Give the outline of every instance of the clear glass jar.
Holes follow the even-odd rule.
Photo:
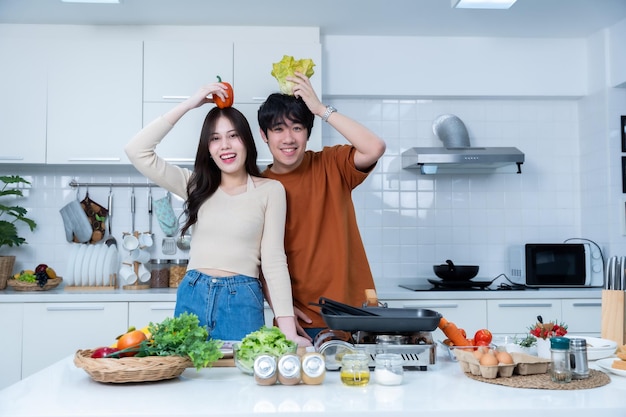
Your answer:
[[[187,259],[178,259],[176,260],[170,260],[170,274],[169,287],[177,288],[184,277],[186,273],[188,261]]]
[[[301,363],[300,359],[298,355],[293,353],[287,353],[282,355],[279,359],[277,367],[278,367],[278,381],[283,385],[295,385],[300,383],[301,379]]]
[[[563,337],[553,337],[550,339],[551,347],[551,365],[550,373],[552,381],[558,383],[570,383],[572,378],[572,373],[570,365],[569,351],[570,339]]]
[[[168,259],[151,259],[149,265],[151,274],[150,285],[151,288],[165,288],[169,287],[170,273],[169,267],[170,267]]]
[[[276,358],[270,355],[264,355],[256,356],[253,367],[254,375],[255,382],[259,385],[264,385],[264,386],[277,384],[276,383],[278,379],[277,365]]]
[[[381,385],[400,385],[403,380],[403,360],[401,354],[387,353],[380,354],[377,354],[375,358],[375,372],[374,374],[376,382]]]
[[[364,386],[368,384],[370,379],[369,360],[369,356],[363,353],[350,353],[344,355],[342,359],[340,377],[343,384],[350,386]]]
[[[301,374],[302,382],[308,385],[317,385],[322,383],[325,377],[325,360],[322,354],[315,352],[307,352],[302,357],[302,376]]]

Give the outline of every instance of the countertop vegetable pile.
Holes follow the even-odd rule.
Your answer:
[[[238,352],[238,360],[246,367],[252,369],[255,358],[262,354],[268,354],[277,357],[289,352],[295,352],[297,348],[296,343],[287,339],[286,337],[278,327],[268,327],[264,326],[257,331],[251,333],[244,337],[239,345]]]
[[[157,325],[151,322],[148,326],[148,332],[150,336],[136,345],[107,354],[101,357],[112,358],[118,358],[132,354],[136,357],[155,356],[188,356],[197,370],[209,366],[224,356],[220,349],[223,344],[222,340],[208,339],[208,332],[206,328],[199,325],[199,320],[195,314],[184,313],[177,317],[167,318]]]

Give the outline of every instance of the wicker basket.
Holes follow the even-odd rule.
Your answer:
[[[176,356],[158,356],[114,358],[101,358],[95,359],[90,357],[94,350],[77,350],[74,359],[74,364],[89,374],[92,379],[99,382],[112,383],[123,383],[157,381],[175,378],[181,375],[186,368],[193,367],[192,362],[187,358]]]
[[[44,291],[52,289],[57,287],[62,281],[62,277],[58,277],[53,279],[48,279],[47,283],[42,287],[35,283],[26,282],[18,280],[12,278],[8,280],[7,285],[17,291]]]
[[[0,290],[4,289],[6,288],[8,279],[12,276],[12,271],[14,267],[15,261],[15,256],[0,256]]]

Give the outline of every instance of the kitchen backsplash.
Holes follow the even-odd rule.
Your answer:
[[[377,283],[417,282],[433,276],[432,266],[450,259],[459,264],[480,265],[480,278],[494,278],[507,270],[507,248],[513,244],[532,241],[558,241],[580,237],[580,210],[578,109],[575,101],[550,99],[525,100],[460,99],[412,100],[354,98],[325,100],[344,113],[358,120],[384,138],[388,144],[386,153],[369,177],[353,194],[362,235],[373,272]],[[131,167],[77,166],[35,166],[1,165],[0,175],[20,174],[33,182],[22,203],[39,225],[35,232],[23,232],[29,244],[7,252],[18,255],[17,270],[43,263],[55,266],[61,276],[66,268],[68,248],[59,209],[73,198],[83,199],[87,190],[91,199],[106,206],[109,187],[73,188],[68,185],[72,179],[82,183],[147,183],[146,179]],[[526,161],[522,167],[522,174],[422,176],[415,170],[402,170],[400,153],[413,146],[442,146],[432,131],[432,123],[437,116],[449,113],[459,116],[468,128],[472,146],[515,146],[525,153]],[[121,234],[131,228],[130,187],[112,188],[114,199],[112,226],[114,235],[120,240]],[[148,231],[148,188],[136,187],[136,230]],[[163,256],[161,252],[162,233],[154,217],[153,228],[157,243],[152,249],[152,258],[183,258],[188,253],[180,251],[175,255]],[[323,144],[330,145],[346,142],[337,132],[323,125]],[[174,197],[173,205],[177,214],[181,212],[182,202]],[[165,195],[162,189],[153,189],[154,200]]]

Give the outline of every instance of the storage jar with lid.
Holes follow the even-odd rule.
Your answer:
[[[295,385],[300,383],[301,379],[301,363],[300,359],[298,355],[293,353],[287,353],[282,355],[279,359],[278,364],[278,381],[283,385]]]
[[[587,351],[586,340],[582,338],[571,338],[569,346],[570,354],[570,365],[572,373],[572,379],[585,379],[589,377],[590,373],[588,365]]]
[[[302,373],[301,377],[304,384],[311,385],[318,385],[322,383],[325,377],[325,373],[326,373],[324,356],[317,352],[307,352],[302,356],[301,363]]]
[[[188,261],[187,259],[178,259],[176,260],[170,260],[170,272],[169,287],[177,288],[184,277],[186,273]]]
[[[403,380],[403,360],[401,354],[389,353],[384,353],[380,354],[377,354],[375,358],[375,370],[374,374],[376,382],[381,385],[400,385]]]
[[[151,259],[149,264],[150,272],[151,272],[150,285],[151,288],[165,288],[169,287],[170,273],[169,266],[170,268],[169,259]]]
[[[364,386],[368,384],[370,379],[369,360],[369,356],[364,353],[348,353],[343,356],[341,363],[341,368],[340,377],[343,384],[350,386]]]
[[[270,355],[263,354],[256,357],[253,364],[253,370],[255,382],[259,385],[273,385],[278,381],[277,365],[275,357]]]

